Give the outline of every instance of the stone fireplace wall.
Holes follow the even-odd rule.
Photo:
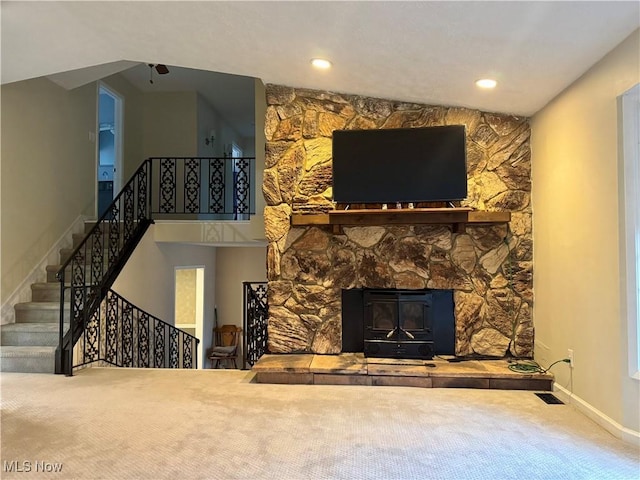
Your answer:
[[[454,289],[456,328],[456,354],[529,357],[533,355],[532,292],[532,241],[530,191],[530,129],[528,119],[455,107],[431,106],[272,85],[268,85],[265,133],[267,139],[263,191],[266,200],[265,217],[266,237],[269,241],[267,261],[269,312],[269,349],[275,353],[310,352],[328,354],[341,352],[341,289],[362,287],[415,289],[430,288]],[[327,227],[292,228],[289,223],[292,212],[320,213],[332,209],[332,131],[338,129],[365,129],[466,124],[469,198],[461,204],[483,210],[512,212],[512,221],[507,225],[467,227],[466,233],[454,233],[450,226],[428,225],[345,227],[342,234],[335,234]]]

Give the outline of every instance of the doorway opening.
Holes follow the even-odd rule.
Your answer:
[[[196,358],[198,358],[198,369],[203,368],[202,353],[204,314],[204,267],[192,266],[180,266],[175,268],[175,287],[174,291],[175,303],[175,327],[185,331],[199,339],[198,350]]]
[[[123,147],[123,108],[124,100],[122,96],[104,84],[100,82],[98,100],[98,142],[97,155],[98,159],[97,178],[97,198],[98,218],[102,215],[113,200],[114,196],[120,191],[121,185],[122,157]]]

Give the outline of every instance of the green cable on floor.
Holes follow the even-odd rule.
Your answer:
[[[541,367],[538,363],[532,360],[525,362],[518,362],[508,365],[508,368],[513,371],[519,373],[539,373],[543,374],[550,370],[554,365],[561,362],[570,363],[569,359],[565,358],[552,363],[549,367],[545,369]]]

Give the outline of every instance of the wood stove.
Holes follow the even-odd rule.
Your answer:
[[[401,358],[433,358],[432,295],[424,292],[381,290],[365,290],[364,295],[364,352],[366,356]]]
[[[370,357],[421,359],[431,359],[436,354],[453,355],[455,348],[455,338],[453,298],[453,290],[443,290],[354,289],[343,291],[343,352],[363,352]]]

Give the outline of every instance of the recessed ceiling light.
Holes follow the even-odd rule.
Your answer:
[[[496,87],[497,83],[495,80],[486,78],[488,79],[480,79],[475,82],[476,86],[477,86],[484,89],[491,89]]]
[[[311,60],[311,64],[316,68],[322,69],[326,69],[330,68],[333,64],[329,61],[324,59],[317,58],[315,58]]]

